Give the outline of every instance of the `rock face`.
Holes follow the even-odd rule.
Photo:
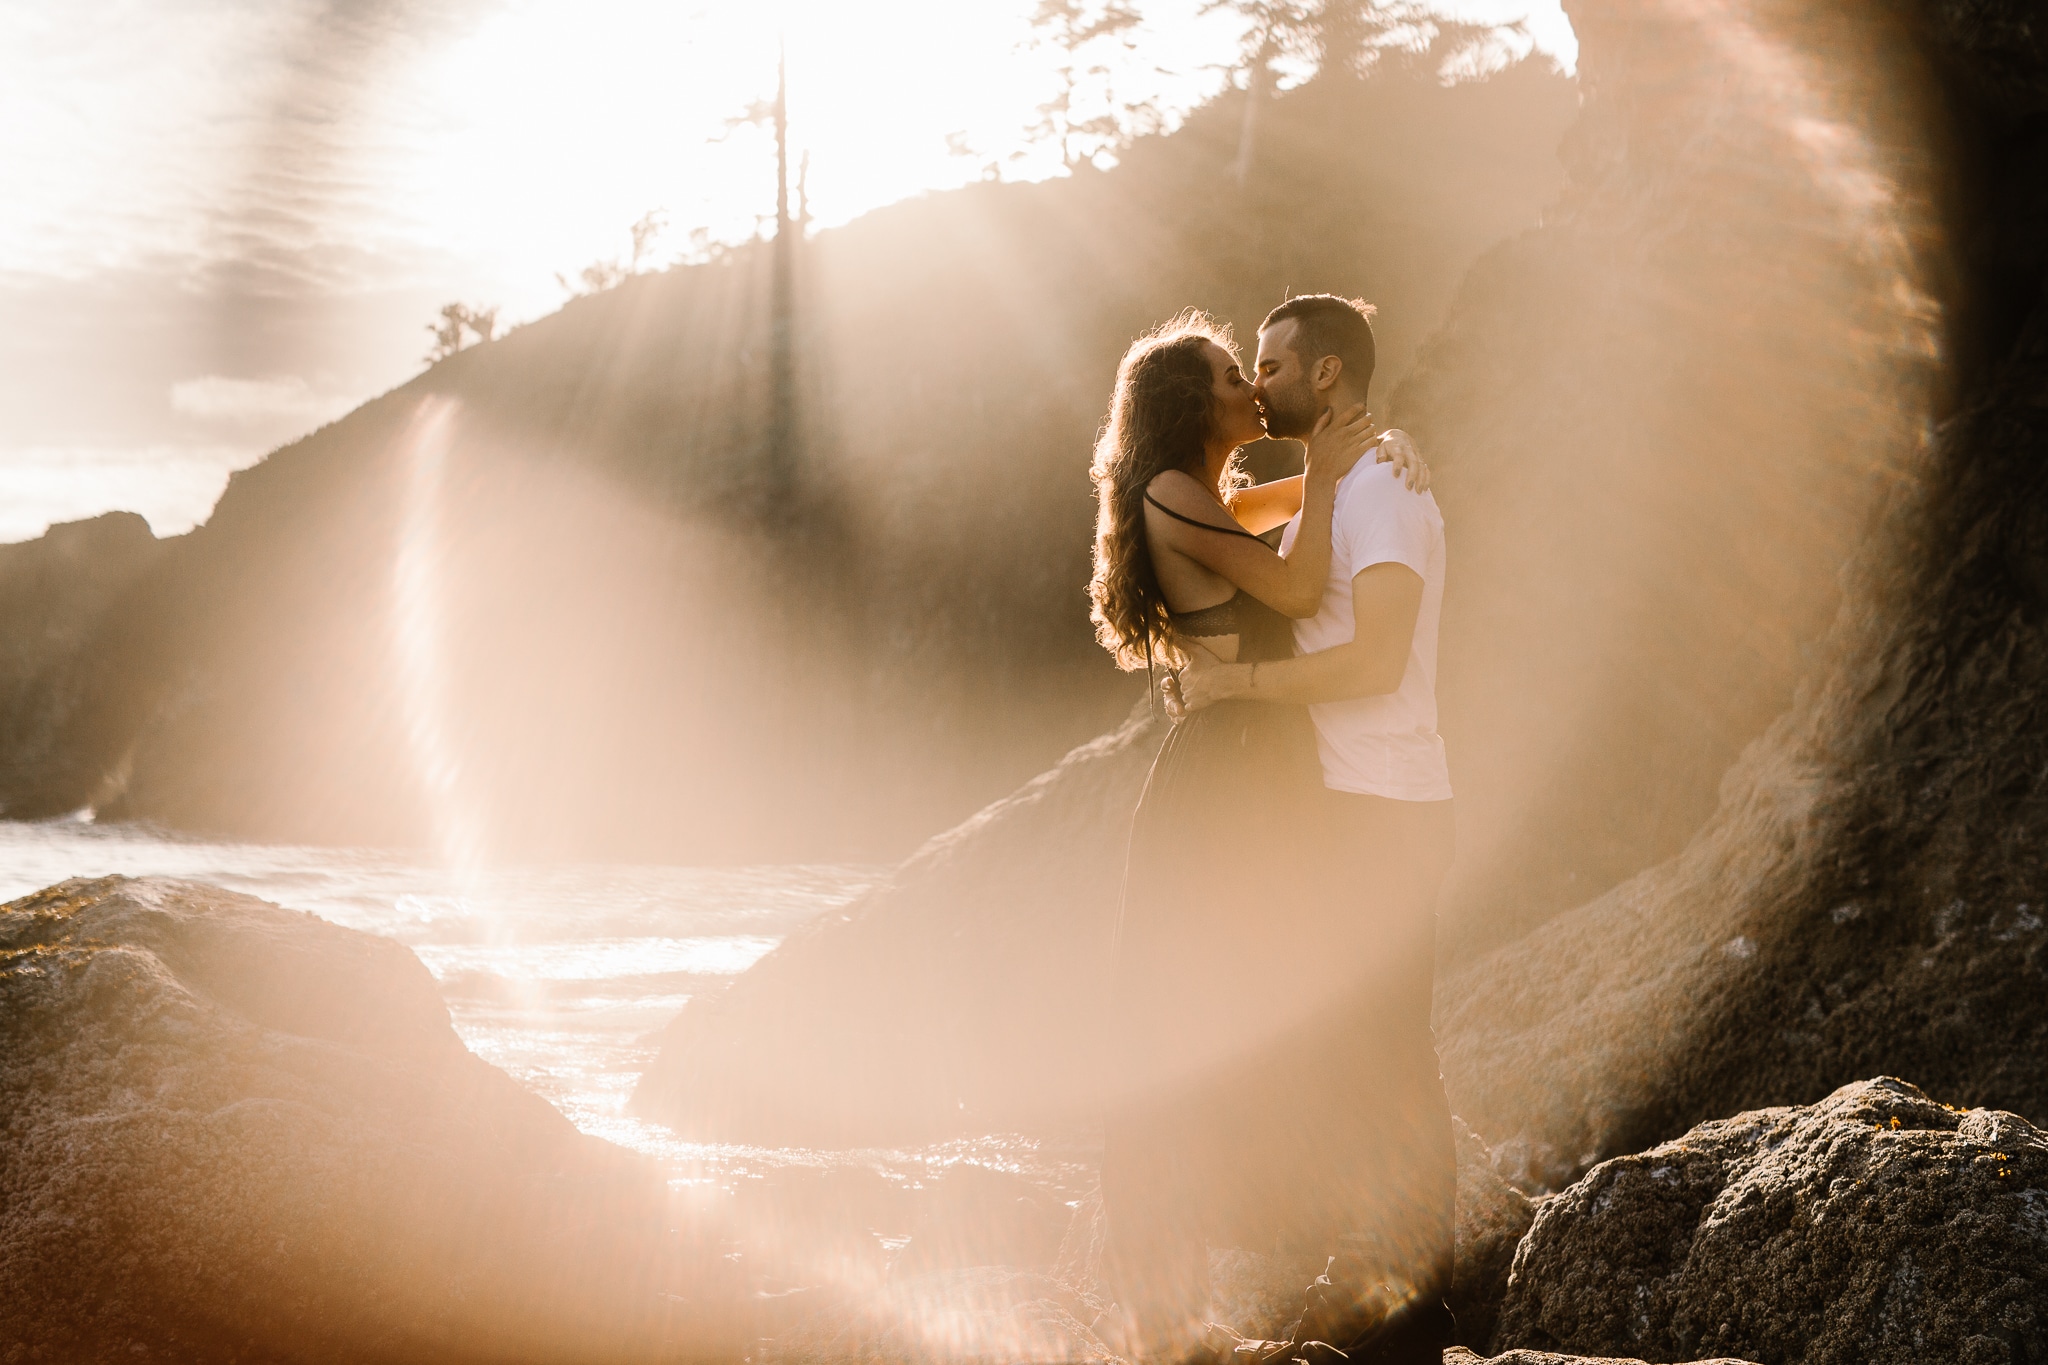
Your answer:
[[[1723,778],[1721,807],[1682,854],[1448,978],[1439,993],[1454,1106],[1533,1187],[1557,1187],[1599,1160],[1665,1140],[1702,1121],[1761,1106],[1812,1102],[1859,1075],[1905,1074],[1955,1102],[2048,1116],[2048,894],[2033,852],[2048,804],[2048,637],[2042,630],[2048,491],[2040,456],[2048,437],[2039,395],[2048,387],[2048,154],[2039,113],[2048,107],[2048,56],[2025,4],[1896,6],[1884,19],[1895,47],[1925,58],[1897,82],[1902,91],[1927,88],[1950,115],[1927,126],[1975,190],[1944,198],[1943,234],[1922,246],[1950,274],[1942,419],[1846,575],[1844,603],[1797,701]],[[1793,4],[1754,7],[1759,41],[1794,44],[1827,16]],[[1864,126],[1878,162],[1904,154],[1875,119]],[[1592,21],[1607,6],[1574,7]]]
[[[1882,1078],[1843,1087],[1815,1106],[1767,1109],[1701,1125],[1674,1142],[1603,1164],[1543,1206],[1517,1254],[1497,1333],[1499,1343],[1675,1360],[1715,1351],[1786,1365],[1899,1365],[1935,1360],[2015,1365],[2048,1357],[2048,1136],[2008,1112],[1946,1108],[1904,1082]]]
[[[1450,313],[1393,395],[1389,419],[1412,429],[1436,463],[1450,556],[1439,657],[1439,709],[1459,803],[1458,858],[1445,903],[1452,959],[1467,959],[1679,852],[1716,807],[1718,778],[1789,704],[1839,601],[1839,577],[1884,493],[1913,464],[1930,382],[1929,266],[1908,248],[1930,230],[1918,168],[1929,136],[1911,42],[1866,8],[1787,0],[1694,6],[1657,0],[1570,0],[1583,90],[1580,117],[1559,148],[1568,184],[1541,221],[1475,262]],[[1880,216],[1840,190],[1848,174],[1885,196]],[[1822,127],[1840,150],[1824,164],[1801,139]]]
[[[577,1133],[560,1114],[461,1046],[425,968],[401,946],[242,896],[169,880],[70,881],[0,909],[0,1355],[10,1360],[485,1361],[641,1361],[720,1353],[711,1329],[717,1291],[674,1230],[660,1178],[622,1151]]]
[[[106,714],[95,704],[102,690],[94,685],[87,656],[108,624],[109,611],[135,589],[142,576],[161,564],[170,546],[155,539],[144,519],[132,513],[111,513],[91,520],[54,526],[36,542],[0,546],[0,749],[0,816],[29,820],[65,814],[106,795],[108,777],[122,767],[123,732],[132,727],[132,718]]]
[[[1101,1098],[1092,1064],[1101,1051],[1108,955],[1121,888],[1126,831],[1161,731],[1141,704],[1120,729],[1070,753],[1056,768],[927,845],[860,901],[797,932],[719,995],[690,1005],[663,1034],[661,1052],[643,1074],[632,1107],[688,1133],[729,1140],[828,1145],[875,1144],[948,1131],[1002,1131],[1090,1121]]]

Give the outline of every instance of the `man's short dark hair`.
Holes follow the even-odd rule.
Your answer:
[[[1260,325],[1260,333],[1283,321],[1294,319],[1298,326],[1294,348],[1306,368],[1327,355],[1336,355],[1342,362],[1344,375],[1363,393],[1368,389],[1376,364],[1376,347],[1370,319],[1376,312],[1375,305],[1326,293],[1294,296],[1272,310]]]

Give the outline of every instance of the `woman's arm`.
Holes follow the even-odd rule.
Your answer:
[[[1301,508],[1303,499],[1303,477],[1296,475],[1234,490],[1223,499],[1234,519],[1257,535],[1289,521]],[[1406,431],[1391,428],[1380,434],[1374,454],[1377,463],[1391,463],[1410,491],[1426,491],[1430,485],[1430,470]]]
[[[1176,472],[1159,476],[1147,492],[1166,508],[1146,507],[1147,532],[1157,543],[1198,563],[1287,616],[1299,618],[1314,615],[1325,591],[1331,551],[1331,525],[1336,483],[1357,461],[1372,442],[1370,423],[1361,404],[1339,420],[1326,413],[1308,439],[1308,462],[1302,481],[1303,514],[1300,527],[1285,557],[1237,527],[1191,476]]]
[[[1361,571],[1353,580],[1354,639],[1325,650],[1254,665],[1221,662],[1206,650],[1189,650],[1189,662],[1168,692],[1169,709],[1177,717],[1222,700],[1241,698],[1287,703],[1315,703],[1394,693],[1404,678],[1424,588],[1423,578],[1404,564],[1386,561]]]

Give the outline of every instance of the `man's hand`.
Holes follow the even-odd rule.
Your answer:
[[[1207,706],[1240,694],[1243,690],[1244,666],[1224,662],[1203,646],[1196,644],[1187,648],[1188,663],[1175,675],[1170,675],[1164,689],[1167,711],[1176,722]]]
[[[1378,463],[1392,463],[1398,475],[1410,490],[1418,493],[1428,490],[1431,482],[1430,471],[1409,434],[1400,429],[1389,429],[1381,435],[1375,458]]]

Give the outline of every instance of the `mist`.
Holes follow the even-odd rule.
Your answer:
[[[781,203],[756,236],[592,273],[557,312],[442,342],[417,375],[235,471],[201,525],[171,536],[114,512],[0,548],[0,865],[14,899],[0,916],[10,1234],[0,1341],[54,1358],[469,1359],[1073,1360],[1314,1358],[1341,1327],[1364,1358],[1466,1360],[1523,1349],[1666,1360],[2031,1359],[2048,1268],[2029,1229],[2048,1163],[2039,840],[2041,223],[2038,43],[1939,7],[1583,0],[1572,75],[1514,31],[1333,3],[1291,28],[1254,6],[1233,74],[1186,107],[1046,105],[1061,174],[955,185],[820,226],[810,222],[785,97],[738,119]],[[1433,694],[1455,794],[1456,851],[1442,889],[1406,888],[1399,840],[1326,862],[1342,831],[1255,765],[1180,829],[1184,909],[1150,979],[1128,975],[1142,815],[1183,736],[1148,671],[1116,668],[1087,616],[1097,508],[1087,469],[1126,347],[1189,306],[1231,326],[1247,363],[1268,308],[1322,290],[1376,304],[1373,415],[1420,446],[1448,553]],[[1151,1163],[1200,1171],[1189,1203],[1250,1212],[1134,1268],[1105,1162],[1132,1111],[1217,1096]],[[1350,1198],[1318,1163],[1370,1150],[1372,1193],[1399,1211],[1316,1244],[1300,1215]],[[1116,9],[1065,9],[1074,81],[1093,41],[1164,53]],[[1387,1040],[1408,1007],[1442,1067],[1420,1101]],[[1442,1147],[1441,1219],[1403,1184],[1401,1144]],[[1297,443],[1258,440],[1239,457],[1260,482],[1302,470]],[[1295,1157],[1201,1165],[1215,1133]],[[1148,1338],[1148,1293],[1207,1335]],[[1439,1306],[1456,1338],[1390,1345]],[[275,120],[277,163],[298,160],[296,104]],[[243,349],[268,333],[229,309],[214,320]],[[195,413],[250,393],[188,389]]]

